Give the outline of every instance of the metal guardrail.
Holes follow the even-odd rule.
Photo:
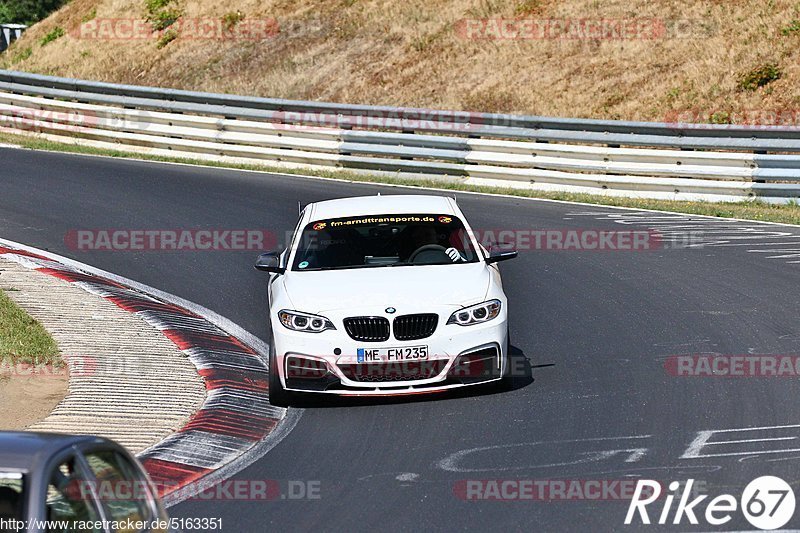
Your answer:
[[[27,26],[22,24],[0,24],[0,52],[4,52],[9,47],[11,43],[19,38]]]
[[[738,199],[758,197],[777,202],[800,196],[800,128],[768,128],[699,124],[676,124],[570,119],[281,100],[93,82],[0,70],[0,128],[7,130],[33,131],[61,138],[67,136],[86,142],[175,155],[273,162],[295,166],[319,166],[414,175],[452,176],[462,181],[504,183],[516,186],[670,198]]]

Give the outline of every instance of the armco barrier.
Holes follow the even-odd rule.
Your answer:
[[[56,138],[70,137],[79,142],[160,154],[300,166],[327,167],[415,176],[433,176],[475,183],[507,184],[511,186],[676,199],[738,200],[756,197],[777,202],[800,197],[800,128],[654,123],[568,119],[293,101],[110,84],[0,70],[0,130],[39,133]]]

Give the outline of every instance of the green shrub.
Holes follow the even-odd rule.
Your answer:
[[[40,42],[42,47],[46,45],[65,35],[64,29],[60,27],[56,27],[48,33],[42,38]]]
[[[168,6],[173,0],[145,0],[145,8],[147,12],[151,14],[159,11]]]
[[[746,90],[753,91],[770,83],[778,79],[782,76],[782,70],[777,64],[769,63],[756,68],[741,75],[739,79],[738,86],[740,90]]]
[[[161,31],[165,30],[175,23],[183,14],[182,10],[174,5],[174,0],[145,0],[146,19],[151,23],[154,31]],[[174,40],[176,36],[169,40]]]
[[[240,11],[226,13],[222,18],[222,22],[224,26],[227,31],[232,31],[238,23],[245,19],[245,17]]]
[[[95,19],[97,13],[96,8],[93,8],[92,10],[82,17],[82,22],[85,23]]]
[[[730,113],[722,111],[718,111],[713,113],[709,117],[709,122],[713,124],[731,124],[731,117]]]
[[[31,25],[45,18],[52,12],[56,10],[66,3],[67,0],[0,0],[0,23],[17,23]]]
[[[11,63],[18,63],[26,60],[31,57],[32,53],[32,47],[26,47],[18,52],[14,57]]]
[[[177,21],[182,14],[179,10],[173,9],[168,9],[158,13],[149,19],[152,25],[154,31],[161,31],[167,29]]]
[[[781,29],[781,34],[785,36],[793,34],[800,32],[800,20],[795,19],[790,22],[790,24],[785,27]]]
[[[172,28],[165,31],[158,40],[157,45],[159,49],[163,48],[173,41],[178,38],[178,31]]]

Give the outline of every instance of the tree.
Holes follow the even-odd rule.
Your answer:
[[[33,24],[47,17],[53,11],[61,7],[68,0],[0,0],[0,23],[19,23],[29,25]]]

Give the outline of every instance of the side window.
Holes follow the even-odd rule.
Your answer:
[[[16,520],[23,520],[24,516],[25,482],[23,475],[18,473],[7,473],[0,471],[0,523],[13,519]]]
[[[139,522],[150,522],[153,518],[150,505],[151,498],[150,489],[145,479],[139,477],[135,468],[124,456],[112,451],[85,453],[85,458],[97,480],[97,491],[100,499],[108,511],[109,520],[119,522],[124,526],[128,523]],[[119,529],[117,533],[134,533],[140,530],[128,529]]]
[[[58,465],[50,474],[47,493],[46,508],[48,524],[47,532],[70,533],[102,533],[102,528],[94,529],[90,526],[98,525],[101,519],[92,494],[90,483],[81,472],[74,456]]]

